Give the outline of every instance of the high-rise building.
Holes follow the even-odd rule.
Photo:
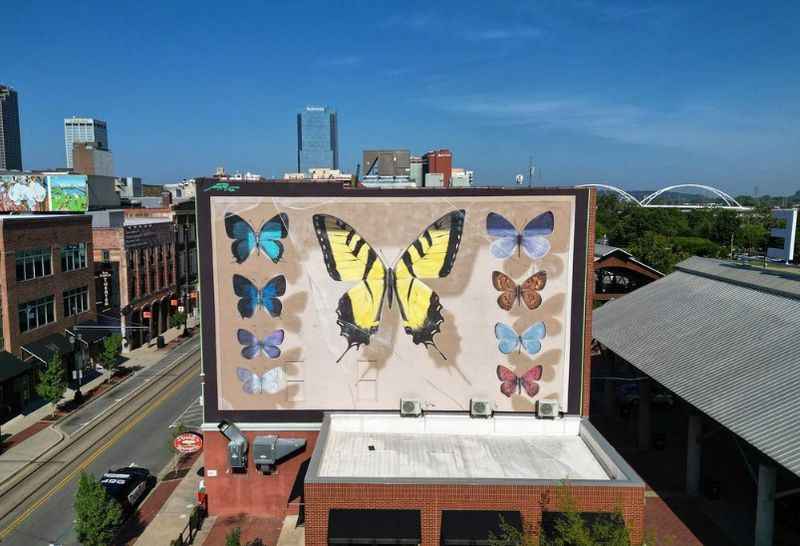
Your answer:
[[[392,176],[409,176],[410,172],[410,153],[408,150],[399,149],[395,150],[365,150],[363,153],[362,163],[365,175]]]
[[[444,149],[431,151],[423,155],[423,171],[425,175],[432,173],[437,173],[442,174],[443,184],[444,187],[449,187],[452,173],[452,155],[449,150]]]
[[[297,152],[298,172],[306,172],[312,168],[328,168],[339,169],[337,116],[336,112],[328,107],[312,106],[307,106],[304,110],[297,114],[298,151]]]
[[[18,100],[16,91],[10,87],[0,84],[0,170],[22,170],[21,142],[20,135]]]
[[[75,172],[85,174],[109,176],[114,176],[112,155],[110,151],[102,149],[94,142],[75,142],[73,145],[73,164],[72,168]]]
[[[73,157],[73,144],[90,142],[95,143],[96,148],[100,150],[109,151],[109,146],[106,121],[90,118],[81,118],[73,117],[64,119],[65,148],[67,167],[72,169],[74,164]]]
[[[412,182],[414,182],[417,187],[424,187],[424,179],[423,162],[421,156],[410,156],[409,171],[409,177]]]

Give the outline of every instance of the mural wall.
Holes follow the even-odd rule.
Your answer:
[[[37,212],[47,210],[47,188],[46,177],[41,175],[0,175],[0,210],[5,211],[24,212],[28,211]]]
[[[74,212],[85,212],[88,208],[88,190],[87,177],[84,175],[56,175],[47,177],[48,181],[49,206],[51,211]]]
[[[354,409],[398,409],[400,397],[420,399],[427,410],[467,410],[470,398],[491,399],[497,411],[532,411],[537,399],[557,399],[565,410],[569,406],[571,345],[583,343],[583,319],[572,321],[573,307],[583,313],[583,286],[573,299],[574,256],[586,254],[586,217],[576,237],[576,194],[532,195],[458,196],[373,197],[354,192],[348,197],[214,195],[208,202],[210,244],[201,249],[202,276],[206,293],[213,297],[213,321],[204,332],[204,360],[210,349],[216,381],[206,380],[206,395],[216,387],[216,406],[223,411]]]

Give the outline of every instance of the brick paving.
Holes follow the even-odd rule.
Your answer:
[[[54,423],[43,420],[35,423],[23,430],[13,435],[2,442],[2,451],[7,450],[19,444],[49,426]]]
[[[241,544],[245,544],[259,537],[263,542],[264,546],[276,546],[283,526],[283,518],[275,517],[257,517],[244,514],[233,516],[218,516],[203,545],[208,546],[217,546],[224,545],[226,534],[238,527],[241,531]]]

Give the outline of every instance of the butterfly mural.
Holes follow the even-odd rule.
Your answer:
[[[550,251],[550,242],[545,238],[553,233],[554,227],[554,216],[550,210],[537,216],[527,223],[520,233],[514,225],[500,214],[491,211],[487,216],[486,227],[488,235],[496,239],[490,246],[490,251],[495,258],[506,259],[513,255],[515,250],[520,256],[520,250],[524,251],[526,255],[535,260],[543,257]]]
[[[527,352],[532,355],[537,354],[541,349],[541,340],[546,336],[546,330],[544,322],[539,322],[535,323],[519,334],[511,327],[503,323],[497,323],[495,326],[495,335],[498,341],[498,348],[502,354],[509,354],[516,350],[519,351],[524,347]]]
[[[403,252],[392,267],[388,267],[372,246],[348,224],[335,216],[324,214],[314,214],[313,223],[329,276],[336,281],[353,281],[357,282],[339,300],[337,308],[337,323],[347,341],[347,348],[337,362],[353,347],[369,344],[371,337],[379,328],[384,300],[390,306],[396,300],[406,333],[411,336],[414,343],[433,347],[446,358],[432,340],[444,319],[439,297],[422,279],[444,278],[450,273],[454,265],[462,236],[465,214],[464,210],[455,210],[441,217],[425,229]]]
[[[529,397],[533,397],[539,392],[539,386],[537,382],[541,379],[543,368],[540,364],[519,375],[503,365],[498,365],[496,371],[498,379],[501,381],[500,390],[505,396],[510,398],[515,392],[520,395],[524,391]]]
[[[540,271],[532,275],[521,284],[517,286],[516,282],[507,275],[499,271],[492,272],[492,283],[495,289],[501,292],[497,299],[498,306],[505,311],[510,311],[515,303],[520,306],[522,302],[531,310],[538,308],[542,302],[542,298],[539,292],[545,287],[547,280],[547,275],[545,271]]]
[[[244,367],[237,367],[237,376],[242,385],[242,390],[247,394],[274,394],[282,390],[286,387],[286,380],[284,371],[280,366],[267,371],[262,374],[258,374]]]
[[[244,219],[234,213],[226,213],[224,217],[225,228],[228,237],[234,240],[230,247],[236,264],[242,264],[254,251],[258,254],[264,253],[273,263],[277,263],[283,257],[284,247],[280,240],[286,237],[288,233],[288,216],[284,213],[280,213],[263,223],[258,232]]]
[[[233,277],[233,287],[235,295],[240,298],[237,308],[242,318],[251,318],[259,307],[264,309],[269,315],[275,318],[280,317],[282,310],[282,304],[278,297],[285,295],[286,281],[284,275],[279,275],[273,278],[259,290],[248,278],[236,273]]]
[[[280,329],[274,331],[262,339],[260,339],[255,335],[249,331],[244,329],[237,329],[237,339],[242,346],[241,355],[247,359],[253,359],[261,353],[268,358],[274,359],[279,357],[281,353],[279,346],[284,340],[284,330]]]

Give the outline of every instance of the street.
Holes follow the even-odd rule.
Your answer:
[[[170,447],[171,432],[168,426],[192,404],[196,404],[200,393],[199,352],[195,352],[186,361],[160,380],[154,380],[152,388],[158,390],[158,396],[148,400],[131,415],[127,415],[127,407],[120,408],[123,420],[113,424],[113,416],[99,441],[93,441],[90,448],[76,462],[68,463],[54,476],[0,522],[0,534],[3,544],[25,546],[47,545],[51,544],[78,545],[73,529],[73,502],[82,463],[90,474],[98,476],[112,468],[134,464],[148,468],[156,475],[171,460],[173,453]],[[85,414],[81,412],[65,420],[65,429],[74,432],[98,414],[103,403],[98,399],[96,407],[89,405]],[[165,356],[165,362],[174,362],[177,353],[189,353],[184,346]],[[113,404],[123,393],[120,389],[108,403]],[[134,378],[128,381],[145,382],[146,377]],[[134,387],[133,383],[126,387],[125,395]],[[36,474],[48,471],[44,466]],[[17,488],[28,486],[26,481]],[[63,454],[59,454],[58,465]]]

